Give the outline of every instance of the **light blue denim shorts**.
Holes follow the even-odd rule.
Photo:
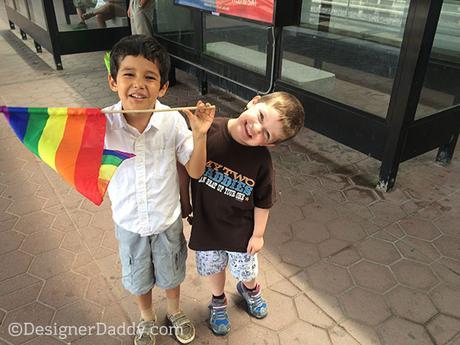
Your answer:
[[[117,225],[115,226],[116,237],[119,243],[119,252],[122,269],[122,282],[124,287],[133,295],[142,295],[147,293],[155,285],[160,288],[165,289],[176,288],[185,278],[185,264],[187,256],[187,246],[183,231],[182,219],[179,217],[168,229],[159,234],[143,237],[138,234],[128,231]]]
[[[258,265],[257,254],[253,255],[246,253],[221,250],[211,250],[209,251],[196,251],[196,265],[198,274],[202,276],[207,276],[224,271],[228,265],[230,271],[234,278],[240,281],[249,281],[256,278],[258,273]]]

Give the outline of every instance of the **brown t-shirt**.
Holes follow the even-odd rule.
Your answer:
[[[205,172],[199,180],[192,179],[192,194],[194,218],[189,246],[194,250],[223,250],[245,252],[254,227],[254,207],[263,208],[269,208],[273,205],[275,192],[274,183],[274,175],[270,153],[266,147],[259,147],[243,146],[231,138],[227,128],[228,118],[216,118],[207,135],[207,164]]]

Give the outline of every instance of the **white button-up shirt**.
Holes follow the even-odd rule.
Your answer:
[[[155,112],[151,118],[145,130],[141,133],[135,128],[129,125],[122,114],[106,114],[107,120],[105,143],[105,148],[127,152],[134,153],[135,157],[124,161],[117,169],[108,186],[108,193],[111,201],[114,222],[129,231],[145,236],[160,233],[168,228],[181,215],[178,178],[176,166],[176,158],[184,166],[190,158],[193,148],[193,140],[191,131],[187,127],[186,122],[179,112]],[[122,106],[120,102],[104,110],[121,110]],[[163,109],[170,108],[157,101],[155,109]]]

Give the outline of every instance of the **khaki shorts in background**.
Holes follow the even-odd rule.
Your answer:
[[[182,219],[179,217],[168,229],[159,234],[143,237],[138,234],[131,232],[117,225],[115,226],[116,237],[119,243],[119,252],[122,269],[122,282],[124,287],[133,295],[143,295],[150,291],[155,285],[163,289],[169,289],[174,288],[182,283],[185,278],[185,264],[187,256],[187,246],[183,231]]]
[[[131,12],[131,18],[130,16],[131,28],[132,34],[142,34],[150,36],[153,36],[153,28],[154,6],[154,0],[150,0],[142,7],[139,6],[139,0],[130,0]]]

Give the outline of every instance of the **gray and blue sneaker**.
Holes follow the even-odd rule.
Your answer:
[[[209,324],[210,328],[214,334],[222,336],[227,334],[230,330],[230,321],[228,317],[227,310],[227,302],[226,298],[220,299],[213,298],[210,305],[208,306],[209,310]]]
[[[241,280],[237,285],[237,289],[240,294],[244,299],[246,303],[248,313],[258,319],[262,319],[268,315],[268,306],[266,301],[262,298],[259,284],[257,284],[255,290],[253,291],[248,290],[244,285]]]

